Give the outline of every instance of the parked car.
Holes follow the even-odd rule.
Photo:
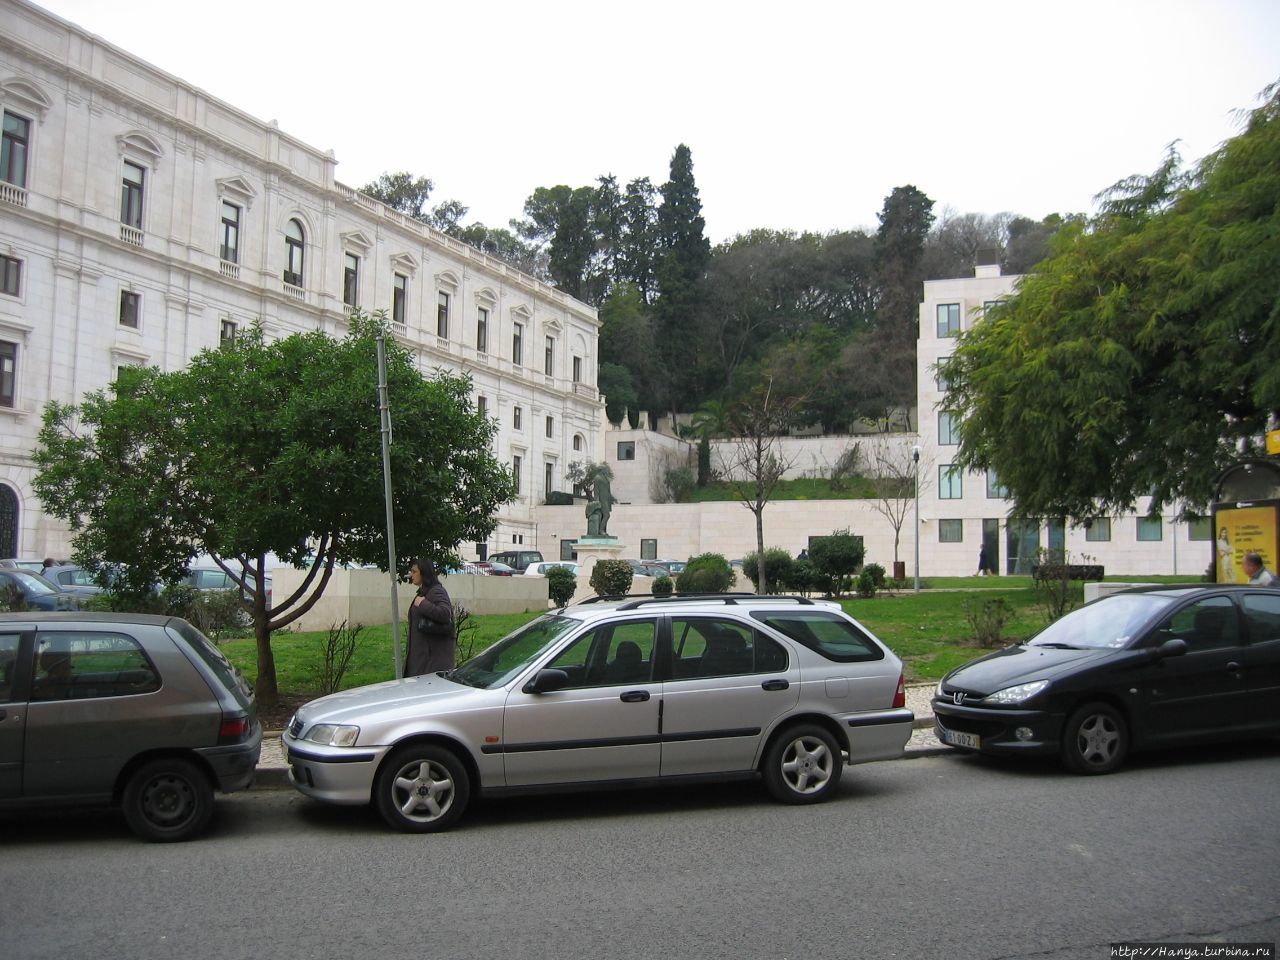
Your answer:
[[[948,673],[937,687],[933,701],[937,739],[958,749],[1005,756],[1058,755],[1069,770],[1084,774],[1106,774],[1120,767],[1131,752],[1152,747],[1280,733],[1280,591],[1244,586],[1219,585],[1210,587],[1166,587],[1127,591],[1099,599],[1066,615],[1026,642],[983,657]]]
[[[642,576],[655,578],[661,576],[669,576],[670,574],[668,569],[654,561],[633,560],[630,559],[622,561],[631,565],[632,571],[634,576]]]
[[[83,596],[91,596],[102,592],[103,588],[96,582],[92,573],[88,570],[77,565],[70,564],[50,566],[44,570],[42,576],[56,586],[59,590]]]
[[[668,570],[668,576],[674,577],[683,572],[687,565],[686,561],[668,560],[656,561]]]
[[[488,557],[489,561],[505,564],[521,574],[530,564],[543,562],[544,558],[540,551],[534,550],[511,550],[493,554]]]
[[[517,572],[510,566],[501,562],[490,560],[485,561],[476,561],[475,566],[486,575],[495,576],[512,576]]]
[[[41,575],[21,569],[0,569],[0,598],[15,590],[27,608],[40,611],[74,610],[79,608],[79,599],[75,594],[64,591]],[[0,609],[7,609],[1,600]]]
[[[18,569],[36,573],[41,573],[44,568],[43,559],[23,559],[7,558],[5,559],[0,559],[0,569]]]
[[[199,590],[233,590],[238,592],[242,601],[247,604],[253,604],[253,590],[241,588],[230,575],[217,566],[211,567],[193,567],[180,582],[194,587]],[[271,608],[272,598],[272,579],[269,574],[264,577],[266,589],[266,607]],[[256,584],[256,579],[252,573],[246,573],[246,586],[251,587]]]
[[[442,573],[445,575],[483,575],[483,571],[474,563],[465,561],[457,565],[445,568]]]
[[[523,575],[536,576],[545,576],[549,570],[556,568],[564,568],[576,575],[578,571],[578,564],[571,561],[545,561],[531,564],[523,571]]]
[[[212,812],[215,789],[228,792],[249,787],[260,753],[262,733],[252,688],[209,639],[184,620],[162,616],[76,613],[0,613],[0,747],[0,810],[90,803],[119,804],[132,831],[150,841],[183,841],[203,831]]]
[[[446,829],[462,815],[473,796],[606,784],[662,784],[696,779],[760,778],[778,801],[799,804],[827,800],[837,788],[844,764],[899,757],[912,731],[913,713],[906,709],[901,660],[834,603],[795,598],[696,597],[583,603],[538,618],[454,670],[349,690],[308,703],[291,718],[283,737],[291,782],[302,794],[330,804],[374,804],[389,826],[414,833]]]

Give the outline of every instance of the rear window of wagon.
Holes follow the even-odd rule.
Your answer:
[[[835,662],[855,662],[879,660],[884,658],[883,649],[853,623],[833,613],[818,611],[768,611],[752,611],[751,616],[791,639]]]

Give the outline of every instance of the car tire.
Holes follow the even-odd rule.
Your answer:
[[[135,834],[151,842],[176,842],[188,840],[202,832],[208,823],[213,811],[214,793],[212,783],[204,770],[189,760],[175,757],[157,759],[146,763],[133,772],[126,784],[122,797],[123,815]]]
[[[375,796],[377,809],[385,821],[396,830],[418,833],[443,831],[450,827],[461,817],[469,802],[471,786],[470,777],[465,766],[454,752],[444,747],[430,744],[411,745],[396,749],[383,764],[375,781]]]
[[[1119,767],[1126,759],[1130,741],[1127,723],[1122,712],[1103,702],[1091,702],[1080,707],[1071,714],[1063,729],[1061,748],[1062,760],[1067,769],[1077,774],[1094,775],[1110,773]]]
[[[842,770],[842,755],[834,737],[824,728],[814,725],[799,725],[783,730],[773,741],[766,752],[762,769],[764,781],[771,795],[782,803],[797,804],[815,803],[828,799],[838,786]]]

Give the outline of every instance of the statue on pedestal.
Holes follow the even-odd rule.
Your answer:
[[[603,538],[608,537],[607,526],[613,503],[618,502],[611,496],[609,476],[600,472],[592,485],[592,499],[588,502],[585,512],[588,526],[586,535],[590,537]]]

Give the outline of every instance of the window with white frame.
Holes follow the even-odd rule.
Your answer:
[[[301,222],[295,218],[288,221],[285,231],[286,261],[283,277],[285,283],[295,287],[302,287],[304,283],[305,235]]]
[[[962,470],[958,464],[946,464],[939,467],[939,499],[961,499],[963,495]]]
[[[1141,542],[1156,542],[1162,540],[1163,532],[1162,516],[1158,515],[1142,516],[1137,518],[1137,540]]]
[[[127,290],[120,291],[118,321],[120,326],[136,329],[140,327],[141,295],[135,292]]]
[[[13,408],[16,403],[16,382],[18,345],[7,341],[0,341],[0,406]]]
[[[408,278],[405,274],[395,273],[393,281],[393,292],[392,321],[398,324],[405,325],[407,316]]]
[[[241,208],[224,200],[221,205],[222,210],[221,219],[221,232],[219,249],[220,259],[228,263],[239,264],[239,250],[238,243],[240,228]]]
[[[0,256],[0,293],[17,298],[21,295],[21,284],[23,260],[8,256]]]
[[[123,166],[120,218],[121,223],[137,230],[142,230],[145,181],[145,167],[125,159]]]
[[[449,311],[450,297],[449,293],[442,291],[438,291],[437,316],[437,336],[446,340],[449,335]]]
[[[477,313],[477,325],[476,348],[479,353],[487,353],[489,319],[489,310],[483,307],[479,307]]]
[[[957,445],[959,441],[958,421],[953,414],[946,412],[938,412],[938,426],[939,444],[943,446]]]
[[[940,543],[958,543],[963,542],[963,519],[941,519],[938,523],[938,539]]]
[[[1098,517],[1086,522],[1086,542],[1109,542],[1111,538],[1111,521],[1109,517]]]
[[[960,304],[954,303],[937,305],[937,337],[953,337],[958,335],[960,331]]]
[[[17,187],[25,189],[27,181],[27,164],[30,135],[30,121],[5,109],[3,116],[3,134],[0,143],[0,180]]]
[[[360,274],[360,257],[349,252],[344,254],[343,299],[343,304],[354,309],[358,306]]]

